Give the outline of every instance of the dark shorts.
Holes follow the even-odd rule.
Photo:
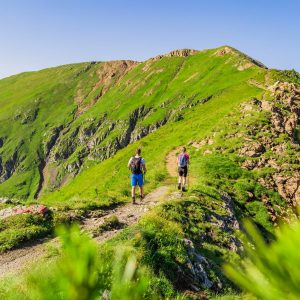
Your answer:
[[[188,170],[187,166],[185,167],[178,167],[178,170],[179,176],[187,177]]]

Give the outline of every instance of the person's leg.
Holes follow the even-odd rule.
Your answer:
[[[178,188],[180,191],[182,184],[182,170],[179,166],[178,171],[179,176],[178,179]]]
[[[182,191],[186,191],[185,185],[186,185],[187,170],[187,168],[185,168],[183,173],[183,177],[181,178],[183,178]]]
[[[133,204],[135,204],[135,194],[137,182],[136,178],[134,174],[132,174],[131,177],[131,192]]]
[[[144,196],[143,186],[141,186],[139,187],[141,200],[145,197]]]
[[[135,193],[136,187],[134,186],[132,186],[132,192],[131,190],[132,198],[135,198]]]
[[[139,174],[138,178],[138,182],[140,193],[141,201],[144,197],[143,186],[143,174]]]

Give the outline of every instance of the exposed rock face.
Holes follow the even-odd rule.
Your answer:
[[[257,128],[253,131],[249,131],[249,137],[245,137],[246,143],[239,151],[240,155],[251,157],[260,157],[259,160],[245,160],[241,166],[249,170],[267,168],[273,168],[275,172],[266,177],[258,179],[263,186],[269,189],[277,190],[279,194],[291,204],[294,206],[300,205],[300,172],[294,166],[300,163],[299,156],[292,161],[283,161],[282,157],[289,157],[286,153],[287,149],[291,149],[296,153],[300,151],[299,141],[296,135],[297,127],[299,123],[300,111],[300,92],[298,87],[294,84],[283,82],[278,82],[269,88],[274,98],[274,102],[269,101],[253,99],[251,104],[254,109],[258,109],[270,113],[269,120],[269,124],[265,124]],[[258,131],[267,134],[260,136],[259,142],[252,142],[251,135],[255,135]],[[264,150],[272,151],[272,157],[263,157]],[[278,143],[278,137],[283,134],[282,141]],[[243,110],[245,114],[245,106]]]
[[[171,57],[175,56],[180,57],[185,57],[190,56],[196,54],[200,52],[199,50],[189,49],[177,49],[179,50],[175,50],[163,55],[159,55],[151,59],[154,60],[158,60],[164,57]]]
[[[230,47],[226,46],[222,48],[215,52],[215,55],[220,56],[222,56],[226,54],[234,52],[232,51],[234,50]]]
[[[286,132],[294,139],[294,135],[295,129],[299,120],[300,112],[300,89],[296,85],[292,83],[282,82],[278,82],[269,88],[273,95],[275,99],[275,101],[283,106],[281,110],[282,115],[284,115],[284,121],[282,125]]]
[[[197,253],[195,249],[192,241],[184,238],[183,242],[186,247],[188,255],[188,259],[186,263],[183,268],[181,268],[180,273],[182,273],[181,278],[188,287],[195,291],[199,291],[201,288],[208,289],[212,288],[213,282],[209,279],[208,272],[211,267],[207,259],[203,256]],[[219,284],[219,289],[223,286],[218,278]]]
[[[63,126],[59,126],[61,127],[53,128],[50,132],[49,137],[43,142],[44,150],[45,157],[47,157],[49,154],[51,150],[55,144],[58,138],[60,133],[63,128]]]
[[[85,103],[84,100],[90,94],[83,94],[82,91],[83,87],[80,81],[77,88],[77,93],[75,98],[75,102],[77,103],[78,107],[77,111],[76,116],[80,115],[97,102],[102,97],[108,92],[112,85],[116,84],[125,75],[134,67],[140,63],[134,61],[128,60],[119,60],[117,61],[111,61],[100,63],[92,62],[88,65],[81,71],[82,73],[87,71],[95,64],[100,65],[96,72],[98,79],[92,89],[89,93],[93,93],[98,91],[96,95],[91,102]]]
[[[0,159],[0,183],[4,182],[12,176],[19,164],[18,154],[18,150],[20,149],[16,149],[12,156],[5,162],[3,162],[1,156]]]
[[[240,226],[235,214],[234,210],[234,206],[233,202],[231,198],[226,192],[222,192],[221,197],[221,198],[223,201],[223,206],[227,213],[227,216],[225,220],[227,224],[228,227],[229,225],[232,229],[236,230],[240,230]]]
[[[52,129],[45,140],[44,145],[44,151],[47,164],[51,164],[51,169],[55,168],[57,172],[52,173],[52,178],[50,178],[52,185],[57,186],[58,182],[64,182],[64,176],[59,175],[66,172],[73,176],[77,175],[86,159],[93,160],[102,161],[112,156],[119,150],[153,132],[168,122],[174,115],[175,111],[170,111],[163,119],[158,121],[151,125],[143,126],[138,124],[152,112],[154,108],[150,107],[140,106],[133,111],[127,118],[129,119],[112,121],[107,119],[105,115],[97,119],[93,118],[72,129],[64,129],[60,127]],[[109,139],[109,136],[112,131],[118,132],[118,135],[112,139]]]

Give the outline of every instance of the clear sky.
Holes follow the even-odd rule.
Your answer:
[[[179,48],[189,48],[200,49],[216,47],[227,44],[232,46],[263,62],[266,66],[282,69],[295,69],[300,72],[300,0],[223,0],[159,0],[50,0],[0,0],[0,78],[16,73],[69,63],[96,60],[128,59],[141,60]]]

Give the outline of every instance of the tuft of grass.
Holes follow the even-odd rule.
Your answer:
[[[104,220],[103,224],[101,224],[97,230],[97,233],[100,234],[106,231],[109,231],[114,229],[118,229],[122,227],[122,223],[121,223],[116,215],[112,215]]]
[[[53,228],[52,216],[50,215],[45,218],[45,217],[39,215],[31,214],[21,214],[8,217],[0,221],[0,253],[17,247],[23,243],[35,240],[44,237],[48,235],[52,232]]]

